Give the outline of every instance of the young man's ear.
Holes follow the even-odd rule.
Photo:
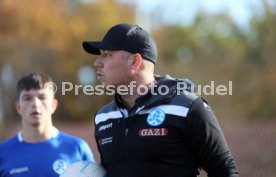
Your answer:
[[[59,104],[57,99],[53,99],[52,108],[52,112],[53,114],[56,110],[58,106],[58,104]]]
[[[15,108],[18,113],[19,113],[20,108],[19,101],[20,100],[16,100],[14,103]]]

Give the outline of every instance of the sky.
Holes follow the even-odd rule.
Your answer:
[[[211,14],[218,14],[224,12],[228,12],[229,14],[236,23],[238,25],[242,28],[246,28],[248,25],[251,17],[253,13],[262,13],[262,0],[116,0],[120,2],[136,4],[136,23],[138,24],[148,31],[151,31],[152,26],[157,25],[161,23],[178,24],[183,25],[188,25],[192,23],[195,16],[199,10],[203,10]],[[79,70],[79,78],[82,84],[93,83],[96,79],[93,74],[94,70],[90,67],[85,66]],[[272,4],[276,7],[276,0],[265,0]],[[84,2],[90,2],[96,0],[81,0]]]
[[[136,9],[137,10],[136,17],[138,23],[144,23],[145,26],[148,23],[157,23],[157,21],[164,23],[187,25],[191,24],[198,10],[202,9],[207,12],[212,14],[216,14],[224,12],[228,12],[229,14],[236,23],[237,24],[242,27],[247,25],[253,13],[262,13],[262,0],[131,0],[122,0],[120,1],[136,3],[137,4]],[[266,0],[269,2],[275,4],[274,0]]]

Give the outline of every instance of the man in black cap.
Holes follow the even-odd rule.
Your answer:
[[[237,177],[238,175],[233,158],[227,144],[222,131],[213,112],[206,101],[191,91],[193,86],[190,81],[173,78],[169,76],[162,77],[154,75],[154,67],[157,60],[157,51],[155,42],[147,32],[137,25],[125,24],[118,24],[109,29],[101,41],[89,41],[83,42],[83,49],[90,54],[99,55],[94,63],[98,70],[98,80],[106,87],[113,86],[116,90],[115,99],[108,104],[99,109],[95,115],[95,135],[101,159],[101,164],[108,170],[108,177],[195,177],[199,174],[199,170],[202,168],[207,172],[209,177]],[[120,93],[120,86],[126,86],[129,92]]]

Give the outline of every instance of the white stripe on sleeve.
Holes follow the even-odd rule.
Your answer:
[[[96,114],[95,120],[95,124],[97,124],[101,122],[103,122],[109,119],[113,119],[122,118],[122,115],[120,111],[110,111],[112,112],[105,113],[101,113],[97,115]]]

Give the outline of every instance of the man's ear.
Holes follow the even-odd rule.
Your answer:
[[[140,54],[133,54],[132,57],[131,63],[132,61],[131,65],[134,70],[135,68],[135,70],[140,68],[142,64],[143,60],[143,59]]]

